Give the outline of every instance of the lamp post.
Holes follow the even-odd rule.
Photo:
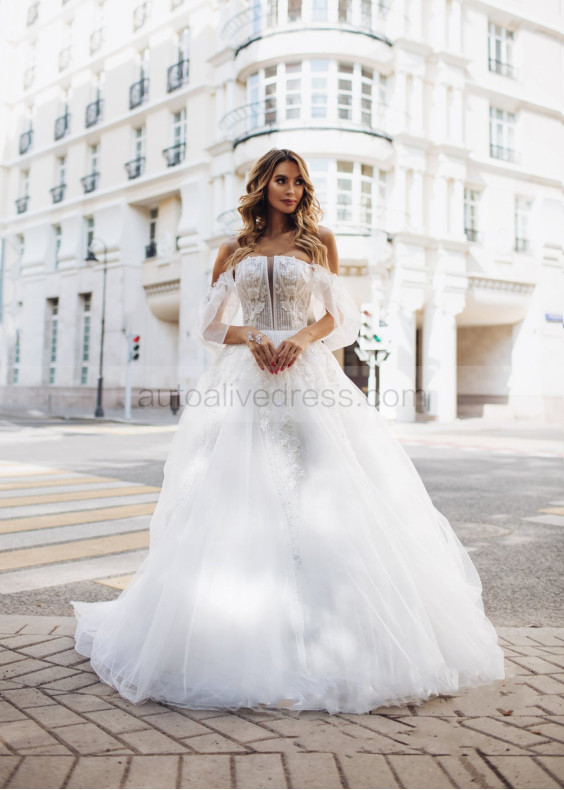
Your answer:
[[[101,330],[98,380],[97,387],[97,399],[94,417],[104,417],[104,412],[102,406],[103,368],[103,353],[104,343],[105,321],[106,287],[107,263],[107,249],[106,245],[102,240],[94,238],[90,243],[88,250],[88,254],[85,260],[88,263],[97,263],[98,259],[92,249],[92,245],[97,242],[103,245],[104,251],[103,286]]]

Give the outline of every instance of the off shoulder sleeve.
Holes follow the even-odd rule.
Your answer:
[[[232,269],[228,269],[219,276],[213,285],[209,285],[199,304],[197,314],[192,326],[192,333],[212,354],[216,354],[223,345],[228,328],[233,322],[238,311],[240,303],[234,280]]]
[[[334,329],[321,341],[332,351],[350,345],[357,339],[361,324],[361,313],[354,300],[348,291],[341,276],[329,271],[321,265],[316,265],[314,269],[312,297],[312,309],[316,321],[322,318],[327,310],[334,318]]]

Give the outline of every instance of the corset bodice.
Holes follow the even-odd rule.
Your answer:
[[[247,257],[237,264],[235,272],[235,282],[242,308],[244,323],[263,330],[299,329],[306,326],[313,285],[314,265],[292,256],[277,255],[271,256],[260,255]]]

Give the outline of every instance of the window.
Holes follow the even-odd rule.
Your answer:
[[[13,351],[12,383],[13,384],[19,383],[20,375],[21,342],[21,331],[18,327],[15,333],[15,337]]]
[[[48,352],[48,359],[49,363],[48,370],[48,384],[55,384],[56,378],[56,367],[57,357],[58,335],[59,301],[58,297],[47,300],[48,306]]]
[[[186,110],[184,107],[181,111],[174,113],[173,120],[173,140],[175,145],[183,145],[186,141]]]
[[[156,234],[158,213],[158,208],[154,208],[150,210],[150,215],[149,232],[150,242],[155,242],[156,238]]]
[[[141,158],[145,155],[145,125],[134,130],[134,156],[137,160]]]
[[[337,96],[338,105],[337,109],[338,113],[337,118],[347,120],[352,120],[353,90],[353,68],[352,64],[339,63],[338,66],[337,84],[338,88],[338,98]]]
[[[327,22],[328,20],[329,9],[328,6],[328,0],[312,0],[312,21],[317,22]]]
[[[89,146],[90,170],[90,174],[99,173],[99,144],[97,143]]]
[[[337,221],[342,222],[352,222],[352,204],[353,182],[353,170],[354,166],[352,162],[345,162],[339,161],[337,164]]]
[[[86,251],[86,257],[90,251],[90,247],[94,238],[95,227],[94,224],[94,218],[90,216],[85,218],[85,229]]]
[[[265,118],[265,123],[267,125],[276,123],[277,117],[277,98],[276,94],[277,90],[277,66],[266,67],[264,72]]]
[[[287,0],[287,17],[289,22],[300,21],[302,13],[302,0]]]
[[[490,21],[488,35],[488,62],[489,70],[505,76],[514,76],[513,61],[513,52],[514,32]]]
[[[311,118],[327,118],[328,84],[329,61],[325,60],[310,60],[311,78]]]
[[[516,197],[514,210],[515,228],[515,251],[526,252],[531,252],[531,247],[529,233],[530,216],[532,205],[532,201],[526,198],[520,197]]]
[[[372,128],[372,100],[373,78],[373,70],[368,68],[362,67],[361,70],[361,119],[362,123]]]
[[[20,171],[20,197],[29,197],[29,186],[30,174],[28,169]]]
[[[80,385],[88,385],[88,377],[90,354],[91,322],[91,309],[92,293],[84,293],[79,295],[81,306],[81,330],[80,334],[81,338],[80,359]]]
[[[65,184],[66,174],[66,156],[62,156],[57,158],[57,168],[58,184],[62,186]]]
[[[464,232],[468,241],[478,241],[478,229],[479,225],[478,210],[478,205],[480,197],[480,191],[466,187],[464,189]]]
[[[62,232],[61,225],[53,225],[54,237],[54,267],[56,270],[59,266],[60,258],[60,250],[62,238]]]
[[[324,221],[331,225],[341,226],[340,231],[349,234],[366,234],[373,227],[378,227],[385,219],[385,210],[387,195],[387,173],[371,164],[358,162],[314,158],[308,161],[308,169],[315,188],[315,193],[325,213]]]
[[[190,37],[190,29],[186,27],[177,34],[178,59],[180,61],[189,59]]]
[[[286,92],[286,119],[296,119],[301,117],[301,96],[302,90],[301,67],[301,63],[287,63],[285,68],[286,76],[286,82],[285,86]]]
[[[515,114],[511,112],[490,106],[490,156],[507,161],[515,161],[516,157],[516,153],[514,148]]]

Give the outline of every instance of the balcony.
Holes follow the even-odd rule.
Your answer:
[[[501,61],[494,58],[489,58],[488,64],[489,66],[489,71],[494,72],[503,76],[507,76],[512,78],[516,77],[515,67],[511,64],[505,61]]]
[[[145,165],[145,157],[141,156],[129,161],[125,163],[125,166],[129,181],[137,178],[143,173]]]
[[[62,202],[65,194],[66,184],[62,183],[50,189],[53,204],[56,204]]]
[[[129,95],[129,108],[134,109],[143,103],[148,96],[149,88],[149,78],[143,78],[130,86]]]
[[[391,134],[388,130],[397,114],[386,105],[374,105],[370,120],[339,117],[344,114],[342,108],[325,107],[323,114],[315,107],[308,110],[298,104],[277,106],[275,97],[268,98],[241,106],[227,113],[218,123],[226,138],[232,141],[234,147],[250,138],[280,131],[333,130],[362,133],[392,141]]]
[[[28,206],[29,196],[27,195],[19,198],[15,201],[16,206],[16,210],[18,214],[26,213]]]
[[[58,117],[55,122],[54,131],[54,139],[58,140],[64,137],[70,130],[70,113],[66,113]]]
[[[20,135],[19,142],[19,153],[22,155],[26,153],[30,150],[32,143],[33,131],[34,130],[30,129]]]
[[[89,193],[93,192],[97,187],[99,174],[98,172],[94,172],[85,176],[80,179],[83,186],[84,193]]]
[[[235,54],[253,42],[275,33],[312,29],[348,31],[378,39],[391,47],[392,25],[401,15],[391,13],[390,4],[382,2],[361,2],[361,0],[329,0],[324,4],[304,4],[300,2],[283,4],[267,3],[256,3],[229,19],[221,31],[221,35],[226,44],[235,50]]]
[[[37,21],[38,17],[39,6],[39,2],[35,2],[30,4],[28,8],[27,13],[26,23],[28,27],[32,25]]]
[[[481,235],[477,229],[469,227],[463,229],[468,242],[481,242]]]
[[[134,32],[138,30],[145,25],[148,19],[150,11],[150,2],[142,2],[134,9],[133,16],[133,30]]]
[[[101,119],[102,115],[103,100],[101,98],[97,98],[96,100],[88,104],[86,108],[85,115],[85,126],[88,128],[94,125]]]
[[[155,240],[151,240],[149,244],[145,246],[145,259],[153,258],[157,256],[157,248]]]
[[[59,71],[63,71],[70,65],[71,57],[71,48],[72,47],[68,46],[59,51],[58,65]]]
[[[163,154],[167,162],[167,166],[170,167],[178,165],[184,160],[186,147],[186,142],[179,142],[170,147],[163,149]]]
[[[531,253],[531,243],[529,239],[516,237],[515,240],[515,251],[520,252]]]
[[[189,60],[185,59],[186,60],[180,60],[167,69],[167,92],[172,92],[188,82],[189,74]]]
[[[90,54],[92,55],[100,50],[104,41],[105,35],[105,28],[101,27],[94,31],[90,35]]]
[[[490,156],[494,158],[499,159],[504,161],[516,163],[518,158],[517,152],[514,150],[503,146],[497,145],[490,143]]]

